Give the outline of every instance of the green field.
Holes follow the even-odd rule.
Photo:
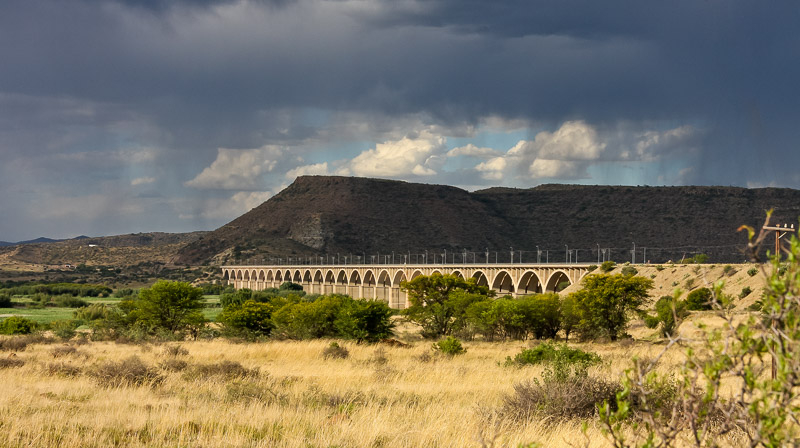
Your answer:
[[[20,316],[41,323],[46,323],[57,320],[72,319],[75,308],[60,307],[28,308],[28,305],[33,303],[29,296],[16,296],[12,299],[16,307],[0,308],[0,319],[14,315]],[[216,321],[218,315],[221,313],[222,309],[219,305],[219,295],[204,295],[206,307],[203,311],[205,318],[212,322]],[[119,302],[124,299],[113,297],[107,297],[103,298],[95,297],[81,297],[79,298],[91,304],[97,303],[106,304],[114,304]]]

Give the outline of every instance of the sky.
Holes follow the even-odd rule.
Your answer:
[[[2,0],[0,10],[0,240],[15,241],[43,236],[60,238],[160,231],[211,230],[254,208],[305,173],[373,177],[455,186],[471,190],[495,186],[528,188],[547,183],[623,185],[709,185],[800,188],[800,3],[793,1],[676,0],[667,2],[635,0],[172,0]]]

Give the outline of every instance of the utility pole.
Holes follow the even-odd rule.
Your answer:
[[[635,242],[633,242],[632,259],[632,263],[630,264],[635,264],[635,250],[636,250],[635,246]]]
[[[513,247],[510,247],[510,264],[513,264],[514,254],[514,252]]]
[[[600,262],[600,247],[599,243],[596,243],[597,247],[597,263],[599,266]]]
[[[569,263],[568,262],[569,251],[568,246],[569,245],[565,244],[565,264]]]
[[[789,228],[787,224],[783,224],[783,227],[779,226],[763,226],[762,229],[775,231],[775,253],[776,261],[780,263],[780,239],[789,232],[795,233],[794,224],[792,224]],[[775,342],[773,341],[772,351],[773,349],[773,356],[771,369],[772,379],[776,379],[777,369],[777,356]],[[774,334],[776,331],[775,327],[776,323],[774,317],[771,322],[771,328]]]

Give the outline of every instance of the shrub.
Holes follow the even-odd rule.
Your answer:
[[[3,292],[4,293],[0,293],[0,308],[7,308],[12,306],[12,298],[11,294]]]
[[[67,377],[73,377],[81,375],[81,370],[79,367],[72,364],[61,362],[55,362],[53,363],[48,363],[45,367],[45,372],[50,375],[55,375]]]
[[[755,276],[758,272],[758,268],[756,267],[750,267],[752,268],[748,269],[747,274],[752,277],[753,276]]]
[[[685,281],[684,286],[687,290],[690,290],[694,288],[695,284],[695,278],[689,278]]]
[[[87,322],[107,318],[109,314],[109,308],[106,304],[95,303],[88,306],[75,310],[73,313],[75,319]]]
[[[538,345],[530,349],[525,349],[513,357],[506,357],[505,366],[514,366],[535,365],[543,363],[560,362],[568,364],[574,364],[583,363],[589,365],[598,363],[602,360],[599,355],[579,349],[570,347],[565,344],[555,344],[547,342]]]
[[[598,266],[593,264],[587,267],[587,273],[590,273],[599,268],[598,267]]]
[[[736,274],[738,272],[737,271],[733,266],[729,265],[725,265],[723,269],[723,274],[727,276],[732,276]]]
[[[50,351],[52,358],[57,358],[65,356],[72,355],[77,353],[77,349],[71,346],[65,345],[61,346],[55,347]]]
[[[89,305],[89,303],[82,299],[68,294],[65,294],[54,297],[52,301],[59,307],[72,308],[78,308],[85,307]]]
[[[205,364],[196,365],[193,370],[193,377],[198,378],[218,377],[231,378],[258,377],[259,373],[258,368],[249,369],[234,361],[225,360],[217,363]]]
[[[621,273],[626,276],[633,276],[638,274],[638,270],[635,267],[631,266],[626,266],[622,268]]]
[[[446,355],[452,356],[459,355],[466,353],[466,348],[463,347],[461,343],[456,337],[449,336],[433,344],[433,350],[437,351]]]
[[[188,355],[188,350],[180,345],[169,345],[163,348],[163,355],[172,357],[183,356]]]
[[[703,287],[689,293],[686,300],[686,306],[688,310],[710,310],[712,307],[711,298],[712,300],[712,291],[708,288]]]
[[[133,356],[124,360],[117,362],[107,362],[96,367],[90,371],[90,375],[101,385],[107,387],[136,386],[154,386],[160,384],[164,378],[154,369],[148,366],[136,356]]]
[[[661,265],[657,265],[656,268],[657,272],[658,270],[659,272],[664,270],[665,268]]]
[[[159,367],[164,370],[171,371],[176,371],[176,372],[185,370],[189,365],[187,361],[180,359],[171,358],[162,361],[159,363]]]
[[[21,359],[14,357],[9,358],[0,358],[0,369],[9,368],[22,367],[25,363],[25,361]]]
[[[615,262],[608,260],[610,261],[606,261],[601,264],[600,269],[603,273],[607,273],[611,271],[615,268],[616,264]]]
[[[252,300],[248,300],[238,305],[229,304],[220,315],[218,319],[228,330],[241,335],[245,333],[257,336],[268,336],[274,327],[271,317],[273,310],[273,305],[268,303],[260,303]]]
[[[643,302],[649,295],[649,291],[653,286],[653,280],[637,276],[627,276],[620,274],[598,274],[585,276],[582,283],[584,288],[570,295],[576,304],[580,318],[578,328],[582,336],[586,338],[602,336],[608,336],[613,342],[623,335],[632,313],[638,313]]]
[[[36,330],[37,326],[36,322],[24,318],[19,316],[10,316],[1,321],[0,322],[0,334],[29,334]]]
[[[675,298],[671,296],[663,296],[655,303],[655,308],[656,312],[655,316],[645,316],[645,323],[650,328],[655,328],[661,325],[660,329],[662,336],[667,337],[671,336],[684,318],[688,315],[687,306],[685,301],[679,301]]]
[[[70,339],[76,335],[76,329],[78,326],[77,322],[73,320],[58,320],[50,322],[50,329],[53,331],[54,335],[62,339],[66,340]]]
[[[19,351],[24,351],[29,343],[26,337],[14,337],[9,339],[0,340],[0,350],[5,351],[10,351],[14,352]]]
[[[345,359],[349,357],[349,352],[346,347],[342,347],[336,342],[331,342],[327,348],[323,349],[322,355],[324,359]]]
[[[742,299],[748,296],[752,291],[752,289],[748,286],[744,286],[746,287],[743,287],[738,297],[740,298],[738,299]]]
[[[338,311],[334,324],[340,338],[355,339],[359,342],[363,341],[376,342],[389,337],[393,335],[394,324],[391,319],[392,311],[385,302],[374,300],[349,300]]]
[[[561,421],[577,418],[593,417],[597,411],[597,407],[605,402],[612,402],[622,389],[621,383],[587,375],[586,364],[556,363],[545,368],[541,381],[537,379],[515,384],[513,393],[505,396],[500,413],[506,418],[519,421],[530,420],[534,418]]]

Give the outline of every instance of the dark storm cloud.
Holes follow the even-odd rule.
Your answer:
[[[356,1],[286,0],[257,1],[221,0],[7,0],[0,3],[0,163],[22,167],[0,181],[2,188],[11,182],[24,189],[21,179],[51,172],[60,160],[69,160],[70,173],[47,176],[65,182],[106,182],[110,177],[171,179],[163,188],[167,197],[186,191],[183,185],[215,160],[218,148],[257,148],[270,144],[284,145],[308,159],[308,141],[320,148],[361,140],[380,142],[391,134],[414,131],[403,127],[416,120],[445,129],[460,129],[491,116],[528,122],[532,139],[540,129],[555,129],[568,120],[582,120],[607,134],[623,128],[633,132],[690,125],[703,131],[683,183],[800,185],[793,168],[800,161],[797,101],[800,97],[800,4],[784,1],[765,3],[682,0],[669,2],[567,0],[563,1],[395,0]],[[151,160],[133,167],[121,156],[145,148],[158,148]],[[474,171],[441,174],[459,185]],[[55,153],[68,159],[47,159]],[[355,156],[338,154],[327,160]]]

